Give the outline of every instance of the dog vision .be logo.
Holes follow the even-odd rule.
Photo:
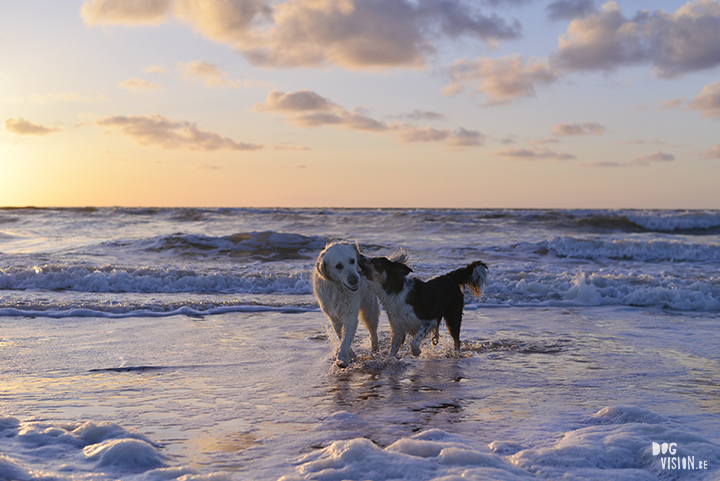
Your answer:
[[[661,443],[652,442],[652,452],[653,456],[660,456],[661,468],[664,470],[708,470],[707,460],[700,460],[692,455],[683,456],[678,454],[677,443]]]

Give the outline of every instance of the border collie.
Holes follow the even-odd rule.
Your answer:
[[[408,257],[402,252],[393,260],[383,257],[361,257],[363,275],[369,280],[370,287],[380,300],[388,315],[392,337],[391,356],[396,356],[408,333],[414,336],[410,346],[413,355],[417,356],[421,353],[420,344],[432,329],[434,330],[433,345],[437,344],[439,337],[439,323],[444,318],[456,350],[460,350],[460,331],[464,306],[464,298],[461,286],[468,286],[476,297],[480,298],[487,279],[488,267],[481,261],[476,261],[464,267],[426,281],[408,276],[413,270],[404,263]]]
[[[376,295],[369,289],[369,282],[361,275],[360,254],[357,244],[341,243],[330,243],[319,255],[312,276],[313,289],[322,310],[331,321],[334,329],[340,341],[336,363],[340,367],[348,367],[352,351],[350,347],[355,335],[359,315],[370,334],[372,352],[378,351],[377,329],[380,311]]]

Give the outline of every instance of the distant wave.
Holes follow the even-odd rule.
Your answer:
[[[606,305],[638,306],[694,311],[720,311],[720,211],[472,209],[326,209],[84,208],[78,209],[0,208],[0,254],[0,315],[50,315],[58,317],[103,313],[114,316],[183,314],[202,315],[248,305],[290,309],[316,307],[309,275],[316,257],[329,239],[357,239],[366,253],[385,255],[400,245],[410,250],[412,268],[423,279],[449,270],[468,260],[485,259],[491,267],[487,292],[478,305],[467,295],[468,309],[478,306],[583,306]]]
[[[0,290],[27,290],[70,291],[104,293],[194,293],[231,294],[235,293],[254,294],[280,293],[285,294],[308,294],[312,292],[312,287],[307,276],[297,274],[251,273],[241,274],[210,272],[202,272],[189,269],[143,267],[139,268],[126,268],[114,266],[76,266],[44,265],[27,268],[12,268],[0,269]]]
[[[715,211],[711,212],[697,211],[683,211],[677,212],[669,211],[650,211],[627,214],[626,216],[629,221],[648,231],[674,233],[701,234],[720,233],[720,213]]]
[[[602,306],[606,305],[668,309],[682,311],[720,311],[720,282],[712,279],[705,281],[680,281],[672,277],[659,274],[643,274],[634,272],[614,271],[586,272],[579,269],[555,274],[545,272],[534,275],[523,273],[509,273],[503,277],[489,283],[480,305],[532,307],[543,306]]]
[[[708,235],[720,232],[720,213],[716,212],[694,211],[634,211],[616,212],[612,211],[604,212],[589,211],[581,214],[572,213],[574,226],[592,230],[627,232],[651,232],[696,235]]]
[[[695,235],[708,235],[720,233],[720,212],[714,211],[664,211],[648,210],[644,211],[560,210],[520,211],[506,211],[510,218],[514,217],[516,222],[532,224],[545,224],[550,227],[595,232],[616,232],[633,233],[650,232]]]
[[[115,319],[135,317],[167,317],[181,315],[196,318],[202,318],[207,315],[211,315],[238,312],[250,313],[257,312],[269,312],[292,313],[315,312],[320,308],[297,306],[274,306],[252,305],[236,305],[234,306],[217,306],[204,309],[190,306],[183,306],[175,309],[147,308],[137,308],[108,310],[98,306],[94,308],[69,308],[53,307],[44,309],[0,307],[0,316],[17,317],[37,317],[58,319],[76,317],[97,317]]]
[[[537,244],[537,252],[551,252],[559,257],[565,257],[587,259],[600,259],[631,260],[647,262],[720,262],[720,245],[714,245],[688,243],[677,240],[639,240],[621,239],[617,240],[597,239],[581,239],[568,236],[557,236]]]
[[[285,233],[270,231],[262,232],[243,232],[225,236],[217,237],[195,234],[185,234],[181,233],[140,240],[124,241],[113,241],[105,243],[104,247],[119,247],[129,251],[137,249],[157,253],[174,253],[179,255],[214,256],[223,256],[240,257],[265,261],[288,260],[303,258],[311,254],[316,255],[326,244],[324,238],[291,233]]]
[[[399,209],[395,208],[373,209],[333,208],[322,209],[312,208],[302,209],[280,208],[129,208],[125,207],[107,208],[86,207],[82,208],[0,207],[0,212],[6,214],[5,221],[9,222],[25,216],[52,216],[57,215],[100,218],[139,217],[154,217],[168,222],[193,223],[222,218],[257,218],[270,219],[277,222],[302,220],[341,219],[371,219],[390,222],[397,221],[402,224],[410,223],[421,227],[424,223],[448,223],[456,225],[484,225],[489,221],[506,221],[518,224],[535,224],[555,228],[565,228],[595,231],[640,232],[652,232],[697,235],[720,234],[720,211],[714,210],[572,210],[558,209],[554,210],[530,209]]]

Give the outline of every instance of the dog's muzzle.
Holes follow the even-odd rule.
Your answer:
[[[346,283],[345,281],[345,286],[350,290],[354,292],[358,290],[359,288],[359,276],[355,275],[348,277]]]

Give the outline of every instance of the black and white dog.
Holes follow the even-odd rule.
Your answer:
[[[426,281],[413,277],[407,277],[413,270],[405,264],[407,256],[403,252],[391,260],[384,257],[360,257],[362,274],[369,280],[369,287],[378,297],[388,315],[392,338],[391,356],[395,356],[403,343],[407,334],[414,335],[411,345],[412,354],[418,356],[421,352],[420,345],[429,332],[434,330],[433,345],[437,344],[439,337],[439,323],[444,318],[456,350],[460,350],[460,331],[464,306],[463,286],[468,286],[476,297],[480,298],[487,279],[488,267],[481,261],[476,261],[464,267]]]

